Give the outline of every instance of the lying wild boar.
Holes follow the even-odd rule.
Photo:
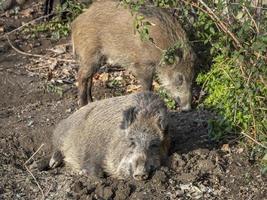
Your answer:
[[[100,175],[104,172],[118,179],[126,179],[132,177],[137,180],[142,180],[147,179],[151,171],[159,167],[162,161],[167,155],[167,150],[169,145],[167,113],[166,107],[157,95],[149,92],[137,93],[124,96],[107,99],[91,103],[81,108],[66,119],[60,122],[56,128],[53,135],[53,144],[55,149],[49,164],[52,168],[58,166],[64,160],[66,164],[80,172],[90,175]]]
[[[181,26],[166,10],[152,7],[142,7],[139,12],[152,24],[149,29],[150,35],[153,40],[154,44],[150,41],[142,41],[133,26],[135,17],[131,13],[131,11],[120,6],[117,1],[103,0],[98,2],[94,2],[89,9],[79,16],[76,19],[72,24],[72,40],[74,52],[78,57],[80,64],[78,75],[79,102],[81,106],[86,105],[88,101],[92,101],[91,89],[92,85],[92,77],[101,65],[108,63],[123,66],[132,72],[139,80],[142,86],[143,90],[151,90],[153,76],[156,72],[161,83],[180,105],[183,111],[191,109],[191,86],[194,73],[193,67],[195,59],[195,55]],[[182,47],[176,51],[176,62],[173,64],[161,64],[162,53],[162,49],[167,49],[178,42]]]

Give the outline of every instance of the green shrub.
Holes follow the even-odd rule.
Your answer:
[[[212,59],[212,64],[209,71],[200,73],[197,78],[197,83],[202,84],[203,89],[209,94],[204,101],[204,105],[216,110],[221,117],[221,121],[213,122],[217,129],[217,134],[237,131],[250,135],[253,139],[266,144],[267,122],[267,100],[266,102],[267,92],[266,82],[267,74],[266,55],[267,45],[267,37],[266,33],[267,27],[267,21],[266,12],[260,19],[254,14],[255,10],[248,1],[242,1],[238,4],[230,5],[226,16],[223,5],[218,5],[215,15],[218,16],[221,23],[224,23],[227,29],[218,28],[218,21],[215,21],[205,12],[198,10],[200,18],[195,22],[194,27],[203,31],[196,36],[205,43],[209,43],[210,47],[210,55]],[[222,127],[221,131],[218,127]]]
[[[52,39],[57,40],[63,37],[65,37],[69,35],[70,31],[70,24],[78,15],[82,13],[84,6],[84,5],[76,1],[68,0],[61,6],[57,6],[56,9],[55,15],[51,20],[37,24],[28,26],[23,29],[23,32],[26,33],[31,34],[32,37],[37,37],[39,33],[47,33],[51,34]],[[62,13],[66,13],[66,20],[61,20]]]

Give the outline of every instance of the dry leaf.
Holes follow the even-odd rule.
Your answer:
[[[155,81],[153,81],[152,85],[154,89],[154,90],[158,90],[160,87],[160,85]]]
[[[70,75],[70,70],[66,68],[63,68],[62,71],[63,74],[66,75]]]
[[[109,73],[103,72],[105,73],[101,73],[98,78],[100,80],[103,82],[105,82],[109,80]]]
[[[121,81],[123,80],[123,77],[121,76],[116,77],[114,80]]]
[[[237,153],[242,153],[244,150],[244,148],[238,148],[237,151]]]
[[[223,144],[221,149],[223,152],[227,152],[230,153],[231,151],[229,145],[230,144]]]
[[[53,61],[49,66],[49,67],[53,72],[54,68],[55,70],[58,64],[57,60]]]
[[[141,86],[139,85],[128,85],[126,91],[127,92],[129,93],[139,91],[141,90]]]
[[[19,13],[23,16],[21,17],[27,17],[31,16],[34,11],[33,8],[28,8],[23,10]]]
[[[66,46],[60,45],[57,46],[51,49],[50,50],[55,53],[59,55],[60,54],[66,53]]]

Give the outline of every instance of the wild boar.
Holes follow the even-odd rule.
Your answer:
[[[60,122],[56,128],[53,135],[53,142],[55,149],[49,164],[53,168],[59,166],[63,161],[72,168],[77,171],[90,175],[100,176],[105,173],[119,179],[127,179],[131,177],[137,180],[143,180],[148,178],[151,171],[159,167],[167,156],[169,142],[167,110],[164,104],[157,95],[149,92],[143,93],[136,93],[125,96],[111,98],[94,102],[87,105],[81,108],[66,119]]]
[[[87,11],[77,17],[72,24],[72,39],[73,49],[79,60],[80,66],[77,78],[78,80],[79,104],[83,106],[92,101],[91,89],[92,85],[92,78],[96,71],[104,64],[115,64],[124,67],[133,73],[140,82],[144,91],[152,89],[152,80],[155,73],[157,74],[160,82],[176,101],[179,103],[182,110],[190,110],[191,106],[191,87],[194,74],[194,65],[196,56],[190,45],[185,32],[176,19],[166,10],[149,6],[140,8],[139,14],[143,15],[152,24],[149,28],[149,34],[153,41],[142,41],[140,37],[133,26],[135,19],[130,10],[120,6],[118,2],[109,0],[102,0],[92,4]],[[162,51],[172,47],[176,42],[182,46],[176,51],[174,64],[162,64]]]

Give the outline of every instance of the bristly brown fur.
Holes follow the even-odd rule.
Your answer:
[[[110,0],[104,0],[99,2],[95,2],[82,14],[72,23],[72,41],[75,53],[78,57],[80,64],[80,68],[78,74],[78,84],[80,105],[83,106],[92,101],[91,89],[92,85],[92,78],[94,74],[103,63],[115,64],[126,68],[134,74],[140,82],[144,91],[152,89],[152,80],[156,70],[159,78],[163,85],[171,94],[181,104],[181,107],[190,108],[191,100],[191,85],[194,74],[194,65],[195,55],[191,47],[184,31],[180,24],[167,12],[163,9],[150,7],[142,7],[139,13],[145,15],[146,19],[153,24],[149,29],[150,38],[153,38],[153,43],[150,41],[142,41],[136,32],[133,25],[135,19],[130,10],[118,5],[118,2]],[[161,49],[167,49],[178,42],[182,45],[180,53],[175,64],[171,65],[165,64],[160,66],[162,55]],[[182,76],[182,80],[178,80],[177,76]],[[181,87],[178,83],[182,83]]]
[[[168,123],[166,107],[158,95],[149,92],[145,92],[107,99],[91,103],[81,108],[66,119],[61,121],[54,131],[53,142],[55,148],[55,152],[61,152],[65,162],[73,168],[79,171],[85,170],[93,175],[101,174],[102,170],[117,178],[128,178],[132,172],[130,168],[130,164],[135,161],[138,157],[142,155],[143,148],[149,149],[150,142],[159,142],[160,152],[154,152],[151,149],[151,153],[145,156],[150,164],[158,167],[163,157],[167,155],[167,147],[165,142],[168,137],[168,133],[165,129]],[[128,109],[130,113],[133,107],[136,111],[134,118],[124,118],[123,114]],[[133,149],[128,145],[130,140],[136,141],[140,147]],[[130,120],[122,130],[121,126],[124,120]],[[51,158],[51,167],[55,163],[60,163]]]

